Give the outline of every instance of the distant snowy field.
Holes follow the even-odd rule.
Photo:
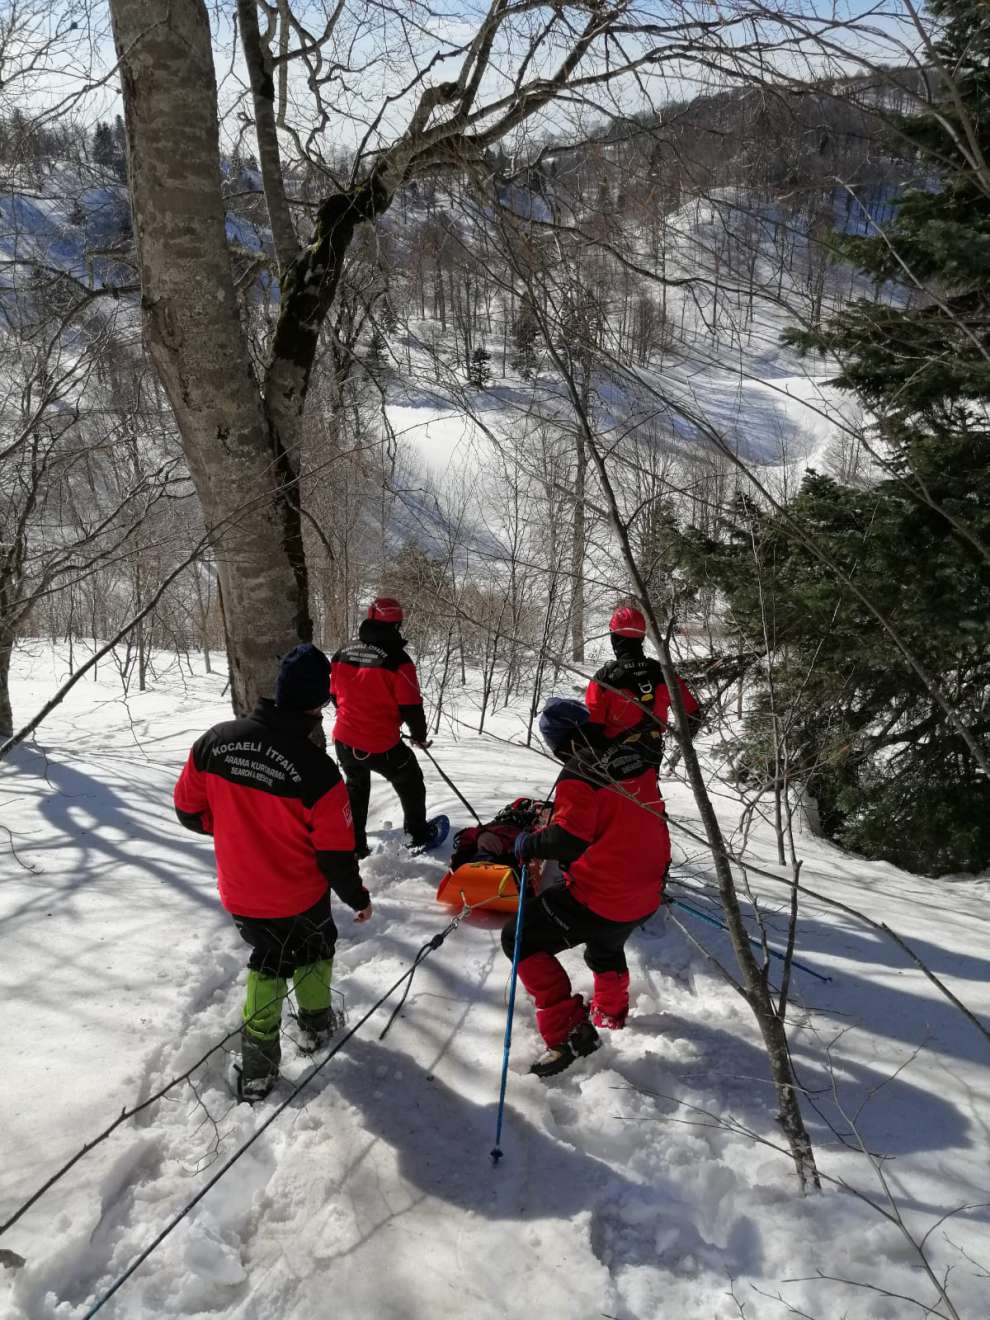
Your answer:
[[[526,1001],[518,1003],[501,1166],[490,1164],[509,967],[491,925],[465,924],[418,971],[406,1008],[382,1044],[380,1010],[100,1312],[123,1320],[170,1316],[265,1320],[436,1320],[550,1317],[554,1320],[772,1320],[796,1313],[820,1320],[897,1320],[931,1314],[983,1320],[989,1315],[990,1045],[899,949],[853,918],[806,899],[796,955],[832,982],[795,971],[794,1048],[820,1167],[877,1204],[835,1188],[802,1200],[775,1130],[765,1060],[747,1006],[668,918],[656,917],[629,943],[634,1017],[599,1053],[548,1085],[524,1075],[539,1047]],[[215,897],[210,845],[178,827],[169,794],[190,742],[213,721],[228,716],[221,677],[163,672],[153,690],[124,702],[110,667],[81,682],[28,746],[0,765],[0,963],[4,1060],[0,1105],[0,1220],[124,1107],[184,1069],[239,1021],[245,951]],[[269,1114],[275,1098],[253,1110],[231,1104],[219,1058],[88,1156],[0,1240],[27,1263],[0,1271],[0,1316],[7,1320],[77,1319]],[[976,1014],[990,1015],[990,920],[987,879],[934,882],[856,859],[803,835],[803,883],[891,925]],[[336,978],[353,1024],[448,919],[433,898],[445,861],[400,852],[396,804],[384,784],[374,789],[371,820],[377,850],[363,868],[377,905],[372,923],[357,928],[342,909]],[[546,759],[450,724],[433,751],[483,816],[519,793],[546,791],[554,773]],[[36,709],[64,672],[64,658],[32,642],[17,653],[13,699],[22,716]],[[711,877],[705,850],[676,830],[674,878],[700,889]],[[432,807],[464,823],[462,807],[426,763]],[[690,795],[675,781],[666,792],[673,820],[698,830]],[[680,912],[693,936],[731,966],[726,937]],[[774,839],[757,824],[746,856],[776,874]],[[938,1300],[911,1241],[925,1236],[932,1272],[947,1282],[955,1312]],[[753,892],[775,911],[785,891],[753,876]],[[739,814],[734,791],[715,785],[727,828]],[[516,737],[520,718],[509,710],[491,724],[496,735]],[[288,1043],[285,1073],[298,1077],[307,1066]],[[589,981],[579,954],[569,956],[578,989]]]

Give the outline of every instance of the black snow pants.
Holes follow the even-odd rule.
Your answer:
[[[356,847],[360,851],[367,848],[366,832],[372,770],[387,779],[399,797],[404,815],[404,827],[416,843],[422,842],[426,832],[426,790],[421,768],[411,748],[401,741],[387,751],[379,753],[365,753],[340,742],[335,743],[336,756],[345,778],[352,812]]]
[[[294,916],[270,918],[252,917],[232,914],[232,918],[242,938],[252,949],[248,965],[250,969],[272,977],[289,977],[296,967],[334,959],[337,930],[332,916],[330,897],[328,893],[309,909]]]
[[[607,972],[626,973],[625,945],[632,933],[647,920],[647,915],[632,921],[613,921],[598,915],[572,897],[564,885],[557,885],[541,893],[535,902],[525,907],[520,952],[520,962],[539,952],[555,955],[566,949],[585,945],[585,962],[592,972],[603,973]],[[504,924],[501,943],[506,956],[512,959],[516,920],[513,916]]]

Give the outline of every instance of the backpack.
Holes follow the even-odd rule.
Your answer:
[[[508,865],[514,865],[513,849],[516,836],[522,831],[535,829],[549,820],[552,803],[521,797],[501,809],[491,822],[464,828],[455,835],[451,866],[452,870],[467,862],[483,859],[498,861]]]

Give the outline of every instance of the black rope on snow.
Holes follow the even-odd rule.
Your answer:
[[[409,994],[415,972],[428,955],[442,944],[448,934],[458,925],[469,908],[465,907],[452,922],[446,930],[436,935],[419,950],[407,975],[407,982],[399,1001],[394,1008],[385,1026],[378,1037],[379,1041],[383,1040],[389,1031],[405,1004]]]
[[[81,1320],[91,1320],[188,1215],[323,1068],[405,981],[411,982],[412,977],[420,963],[434,950],[439,948],[445,940],[461,923],[463,913],[458,913],[445,928],[423,946],[405,973],[389,988],[351,1029],[337,1042],[324,1059],[314,1066],[294,1087],[286,1098],[248,1139],[138,1256],[126,1270],[83,1316]]]

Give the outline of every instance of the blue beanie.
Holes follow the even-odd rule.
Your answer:
[[[563,749],[577,730],[589,721],[590,715],[586,706],[579,701],[570,698],[552,697],[547,701],[539,718],[539,730],[545,742],[556,752],[558,748]]]
[[[327,656],[313,644],[305,643],[295,647],[282,658],[276,682],[275,699],[277,705],[302,710],[313,710],[326,704],[330,695],[330,663]]]

